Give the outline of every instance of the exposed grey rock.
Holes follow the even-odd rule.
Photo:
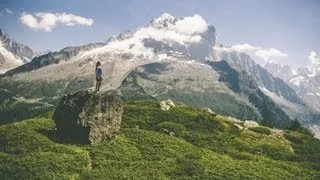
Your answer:
[[[169,107],[175,107],[175,105],[172,100],[164,100],[166,101],[162,101],[160,104],[160,107],[162,111],[167,111],[171,108]]]
[[[266,119],[271,124],[278,127],[283,127],[290,119],[280,108],[261,92],[258,86],[254,83],[254,79],[244,72],[239,72],[230,67],[225,61],[213,62],[209,65],[191,61],[185,62],[185,60],[176,59],[171,61],[164,61],[160,63],[154,63],[145,65],[130,73],[124,82],[124,86],[120,88],[120,93],[125,92],[132,87],[140,87],[139,92],[131,91],[130,96],[141,96],[140,93],[144,93],[156,99],[172,99],[183,103],[183,104],[200,107],[208,107],[215,110],[218,114],[236,117],[239,119],[253,119],[259,121]],[[164,103],[162,110],[168,110]],[[133,82],[129,79],[135,79]],[[129,80],[132,85],[128,84]]]
[[[120,129],[123,110],[123,107],[120,99],[115,91],[109,91],[95,94],[95,93],[87,91],[79,91],[72,94],[65,95],[62,99],[53,116],[56,124],[57,130],[59,133],[67,137],[74,139],[78,142],[85,143],[96,144],[104,140],[112,137],[118,133]]]
[[[209,108],[203,108],[203,111],[207,112],[212,115],[217,115],[214,111]]]
[[[167,105],[169,105],[171,107],[176,107],[172,100],[169,99],[165,101]]]
[[[27,62],[31,61],[31,59],[38,55],[37,54],[37,53],[27,46],[19,43],[17,42],[5,32],[1,29],[0,30],[0,74],[4,73],[9,70],[13,68],[17,67]]]
[[[253,121],[246,120],[244,123],[244,125],[246,128],[255,127],[259,127],[259,124],[257,122]]]
[[[174,132],[170,132],[169,135],[171,136],[175,136],[175,133]]]
[[[80,53],[84,51],[88,51],[92,49],[100,47],[104,45],[103,43],[96,43],[92,44],[89,44],[81,46],[77,46],[75,47],[73,46],[67,47],[57,52],[50,52],[46,54],[44,54],[34,58],[31,62],[25,64],[9,71],[5,74],[9,75],[12,75],[17,73],[21,73],[35,70],[52,64],[58,64],[69,60],[76,56]],[[87,59],[83,62],[78,64],[77,66],[81,68],[83,68],[84,64],[87,64],[94,61],[91,59]]]
[[[271,131],[272,132],[277,135],[279,136],[283,136],[284,135],[284,131],[280,129],[276,129],[272,128]]]
[[[31,60],[33,58],[38,55],[36,52],[29,47],[25,45],[21,44],[17,42],[5,32],[1,29],[0,30],[0,40],[3,44],[6,49],[16,55],[22,59],[22,61],[27,62]]]
[[[276,94],[280,97],[282,97],[293,103],[295,103],[303,106],[304,102],[300,99],[294,90],[287,84],[282,80],[276,77],[273,77],[272,74],[255,62],[249,55],[242,52],[232,51],[233,52],[229,52],[225,51],[227,52],[221,52],[219,59],[224,60],[228,62],[232,68],[236,69],[239,71],[245,71],[251,76],[252,76],[255,82],[258,86],[266,89],[271,92]]]
[[[233,125],[239,129],[239,130],[243,130],[244,128],[244,127],[238,124],[234,123]]]
[[[287,82],[294,76],[293,71],[293,70],[290,66],[286,65],[282,65],[272,62],[267,62],[263,67],[274,76],[280,78],[286,82]]]
[[[227,119],[234,122],[240,124],[244,122],[236,118],[229,116],[228,115]]]
[[[160,107],[162,111],[168,111],[170,108],[171,107],[164,102],[166,101],[163,101],[160,103]]]

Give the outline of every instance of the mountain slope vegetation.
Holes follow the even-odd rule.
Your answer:
[[[123,117],[121,133],[117,136],[98,145],[75,144],[71,141],[56,134],[54,122],[49,114],[32,119],[0,126],[0,179],[35,179],[39,178],[58,179],[210,179],[214,178],[237,179],[320,179],[320,141],[307,134],[294,131],[286,131],[271,129],[262,126],[240,130],[235,124],[242,125],[244,124],[233,119],[222,116],[209,114],[201,109],[188,107],[180,104],[168,111],[161,111],[157,101],[135,101],[126,103]]]

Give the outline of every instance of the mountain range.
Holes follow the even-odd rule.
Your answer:
[[[16,67],[25,63],[29,62],[35,57],[39,54],[27,46],[17,42],[4,31],[4,30],[0,29],[0,73],[2,73],[8,70]]]
[[[288,76],[287,71],[292,72],[289,67],[280,67],[271,65],[260,66],[248,55],[242,52],[226,50],[217,40],[217,33],[215,27],[209,24],[199,14],[181,19],[166,13],[154,19],[148,24],[139,28],[135,32],[128,31],[113,37],[104,42],[72,47],[67,47],[58,52],[51,52],[35,57],[36,53],[29,48],[20,44],[12,46],[14,50],[4,45],[6,41],[2,40],[2,46],[8,53],[3,53],[3,64],[10,62],[16,62],[2,67],[8,72],[0,76],[0,124],[22,120],[53,109],[63,94],[79,90],[93,88],[95,79],[94,70],[96,61],[102,61],[104,76],[101,89],[104,91],[116,88],[124,100],[155,99],[165,99],[169,98],[185,104],[200,107],[208,107],[220,114],[231,116],[238,118],[259,121],[265,125],[280,128],[287,128],[292,123],[292,119],[297,119],[305,126],[311,128],[316,135],[320,135],[319,124],[320,98],[310,104],[309,92],[315,95],[320,86],[319,76],[315,74],[310,75],[311,69],[302,70],[297,74],[292,73],[292,77]],[[301,77],[308,78],[308,81],[298,81]],[[29,62],[25,57],[33,60]],[[302,87],[309,89],[304,91]],[[15,40],[10,40],[16,44]],[[13,66],[17,67],[10,70]]]
[[[318,113],[320,110],[320,65],[319,67],[320,61],[320,57],[313,52],[311,52],[309,56],[309,60],[306,66],[298,68],[299,69],[295,70],[288,65],[281,65],[274,62],[272,63],[267,63],[263,66],[276,77],[283,79],[289,86],[297,92],[297,94],[312,111]],[[319,131],[320,127],[316,125],[312,127],[315,131]],[[318,120],[320,116],[316,116],[315,119]]]

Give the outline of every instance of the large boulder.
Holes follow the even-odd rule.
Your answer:
[[[112,137],[118,133],[120,129],[123,110],[123,106],[119,97],[115,91],[109,91],[101,93],[95,93],[88,91],[81,91],[71,94],[65,95],[60,102],[54,113],[53,118],[55,122],[58,133],[68,138],[74,139],[78,142],[85,143],[96,144],[104,140]]]

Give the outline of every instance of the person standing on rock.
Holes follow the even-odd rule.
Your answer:
[[[101,63],[99,60],[96,64],[95,72],[96,78],[96,87],[95,92],[98,92],[100,89],[101,84],[102,80],[102,70]]]

